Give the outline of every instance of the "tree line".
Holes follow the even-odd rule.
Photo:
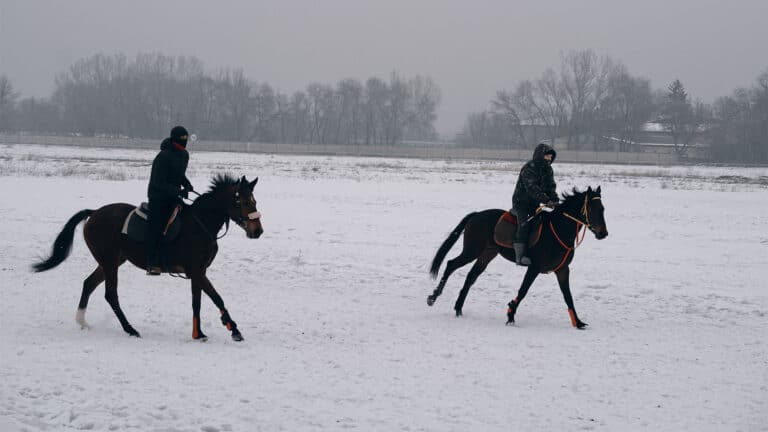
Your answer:
[[[556,142],[567,149],[637,151],[636,143],[642,142],[650,121],[668,136],[675,152],[685,157],[694,144],[708,145],[712,161],[768,161],[768,69],[758,77],[753,88],[735,90],[733,95],[719,98],[711,105],[690,97],[680,79],[674,79],[665,90],[654,90],[648,79],[632,75],[624,64],[608,56],[600,57],[592,50],[576,50],[562,54],[559,67],[546,69],[539,78],[523,80],[511,90],[500,90],[490,104],[489,109],[469,115],[457,140],[462,145],[468,147],[532,148],[540,141]]]
[[[269,83],[253,81],[240,69],[225,69],[209,74],[200,60],[194,57],[144,53],[130,60],[123,54],[97,55],[79,60],[56,76],[54,90],[49,98],[21,98],[7,77],[0,76],[0,131],[23,131],[154,138],[166,135],[171,124],[183,124],[203,139],[280,143],[392,145],[403,140],[432,140],[437,138],[434,123],[441,96],[440,89],[431,78],[421,76],[405,79],[393,71],[388,80],[372,77],[363,82],[356,79],[344,79],[335,85],[312,83],[302,90],[289,94],[274,89]]]
[[[26,131],[30,132],[155,138],[166,135],[170,124],[185,124],[203,139],[279,143],[319,144],[394,145],[406,140],[431,141],[438,138],[434,125],[442,91],[430,77],[417,76],[407,79],[394,72],[386,80],[372,76],[366,80],[346,79],[334,84],[312,83],[290,94],[274,89],[269,83],[252,80],[240,69],[224,69],[209,73],[196,57],[141,53],[131,60],[122,54],[93,56],[79,60],[56,76],[52,94],[46,98],[22,97],[7,77],[0,75],[0,132]],[[465,147],[532,148],[543,139],[557,144],[560,149],[638,151],[638,143],[647,138],[649,121],[658,126],[678,154],[685,157],[691,148],[704,143],[712,161],[735,162],[768,162],[768,69],[758,76],[751,87],[739,88],[708,105],[688,94],[681,80],[675,79],[663,89],[654,89],[647,78],[633,75],[623,63],[608,56],[599,57],[593,50],[575,50],[562,54],[559,66],[546,69],[538,78],[522,80],[512,90],[499,90],[485,111],[470,114],[455,141]]]

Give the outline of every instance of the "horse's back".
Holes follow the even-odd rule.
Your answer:
[[[487,209],[475,213],[472,218],[468,221],[468,226],[487,227],[490,231],[492,233],[496,223],[506,210],[498,209]]]
[[[120,234],[127,215],[137,206],[125,203],[113,203],[101,207],[94,212],[89,218],[84,229],[84,233],[87,237],[89,233],[103,235],[108,233],[113,234]]]
[[[487,241],[489,240],[493,243],[494,229],[500,217],[504,214],[505,210],[499,209],[486,209],[475,213],[469,220],[465,229],[465,235],[469,235],[472,237],[479,236]]]

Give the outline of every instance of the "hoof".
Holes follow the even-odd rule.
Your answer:
[[[234,331],[231,336],[234,341],[239,342],[243,341],[244,339],[242,335],[239,331]]]
[[[575,327],[580,330],[585,330],[588,325],[587,323],[582,322],[578,322]]]
[[[513,301],[508,304],[507,315],[508,319],[506,324],[509,325],[514,325],[515,321],[515,317],[517,306],[517,302]]]
[[[462,310],[456,310],[455,313],[456,315],[454,316],[458,317],[462,317],[463,315]]]
[[[202,342],[206,342],[208,339],[207,335],[206,335],[201,332],[200,332],[195,336],[193,336],[193,340],[201,341]]]
[[[128,331],[127,331],[130,336],[138,338],[141,338],[141,335],[136,330],[132,329]]]
[[[80,326],[82,331],[84,329],[90,329],[91,327],[90,326],[85,319],[85,309],[78,309],[76,316],[76,321]]]
[[[427,305],[432,307],[435,302],[435,298],[431,295],[427,297]]]

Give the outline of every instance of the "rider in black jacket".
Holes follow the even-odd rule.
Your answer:
[[[541,202],[552,208],[558,201],[553,171],[551,165],[556,157],[556,152],[551,146],[542,142],[535,148],[532,160],[528,161],[521,169],[513,196],[513,208],[512,212],[516,214],[518,221],[518,227],[514,247],[517,264],[526,266],[531,264],[530,258],[526,256],[526,248],[531,224],[527,222]]]
[[[189,157],[186,147],[188,140],[188,132],[183,126],[176,126],[171,131],[170,137],[166,138],[161,145],[161,150],[154,159],[148,188],[149,212],[148,228],[145,242],[147,258],[147,275],[157,275],[161,273],[159,248],[164,228],[176,206],[182,198],[187,198],[189,192],[194,190],[189,180],[185,174],[187,168]]]

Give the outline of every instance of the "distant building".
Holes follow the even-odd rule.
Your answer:
[[[664,124],[655,121],[645,123],[637,134],[634,141],[623,139],[613,135],[601,136],[601,142],[602,146],[606,147],[606,150],[664,154],[672,154],[676,153],[676,148],[673,135]],[[710,152],[710,145],[702,139],[702,134],[698,134],[685,148],[685,156],[690,159],[705,159],[709,158]],[[682,144],[678,144],[677,148],[682,148]],[[704,127],[700,132],[705,132]]]

